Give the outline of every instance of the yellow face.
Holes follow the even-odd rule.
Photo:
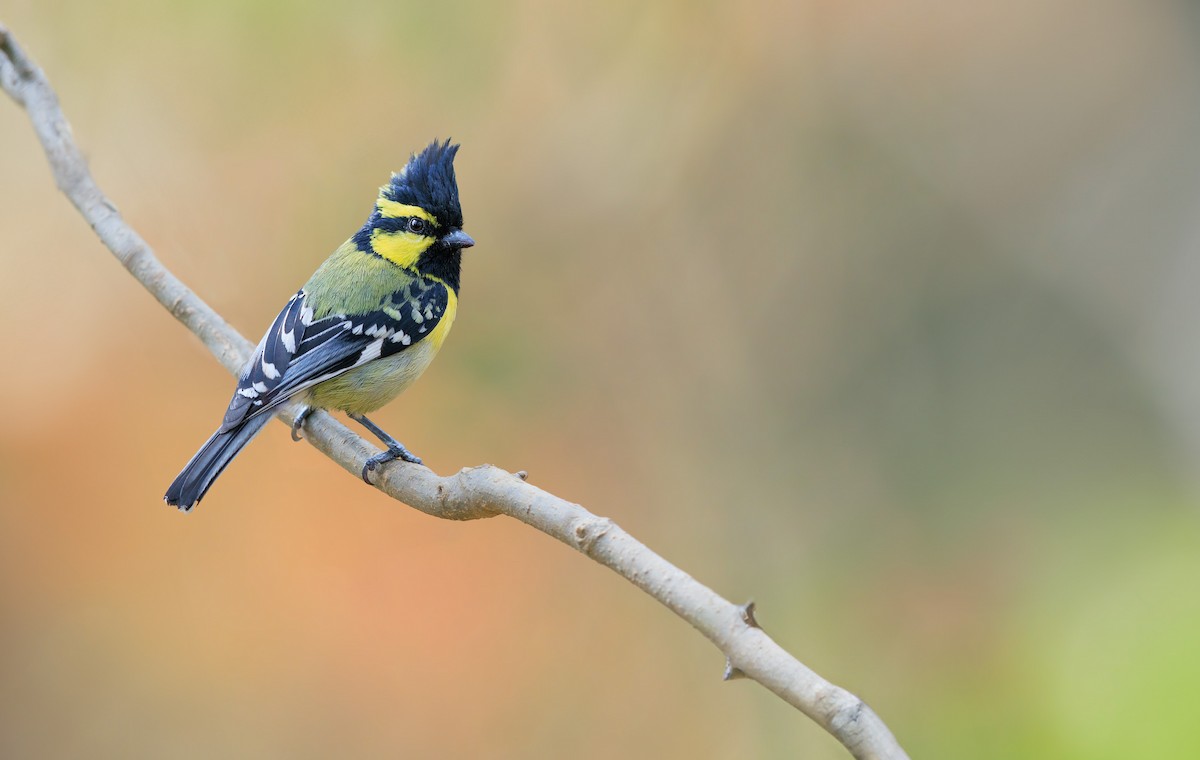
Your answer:
[[[393,231],[378,228],[371,231],[371,246],[375,253],[399,266],[410,269],[415,267],[420,257],[436,240],[437,219],[421,207],[396,202],[381,197],[375,204],[382,218],[391,219],[407,218],[409,222],[405,228]]]

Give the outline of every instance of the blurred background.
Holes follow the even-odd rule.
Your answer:
[[[50,76],[98,182],[169,267],[253,341],[318,262],[361,225],[388,174],[436,136],[461,141],[458,172],[471,249],[454,336],[423,381],[375,417],[442,474],[484,462],[529,471],[531,482],[609,517],[730,600],[757,600],[761,624],[802,661],[870,702],[914,757],[1200,757],[1200,382],[1200,9],[1186,1],[778,2],[440,3],[6,0],[0,16]],[[233,464],[195,514],[184,517],[159,502],[166,485],[220,420],[233,380],[112,258],[55,187],[25,114],[6,98],[0,108],[0,345],[0,753],[7,757],[848,757],[833,738],[753,682],[721,683],[723,658],[705,639],[610,572],[512,520],[444,523],[388,501],[273,425]]]

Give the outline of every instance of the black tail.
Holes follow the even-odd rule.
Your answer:
[[[166,503],[187,512],[201,499],[227,465],[274,415],[267,413],[250,418],[240,425],[227,431],[218,430],[199,450],[167,489],[164,499]]]

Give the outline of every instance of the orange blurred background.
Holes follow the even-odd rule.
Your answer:
[[[194,2],[9,0],[0,16],[50,76],[99,183],[173,271],[253,341],[326,254],[359,227],[388,174],[435,136],[462,142],[458,173],[471,249],[454,336],[424,379],[375,418],[443,474],[483,462],[529,471],[531,482],[607,516],[734,602],[755,598],[763,627],[807,664],[870,702],[914,757],[1106,758],[1200,756],[1200,593],[1200,298],[1200,13],[1188,2],[945,2],[547,3]],[[235,462],[192,516],[161,505],[164,487],[219,421],[233,381],[107,253],[55,187],[25,114],[5,98],[0,108],[0,340],[0,754],[6,757],[847,757],[815,724],[751,682],[721,683],[722,656],[686,625],[607,571],[511,520],[444,523],[388,501],[273,425]]]

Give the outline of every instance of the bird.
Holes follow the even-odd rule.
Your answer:
[[[201,500],[227,465],[289,399],[300,399],[305,405],[293,423],[292,438],[298,441],[306,418],[316,409],[341,410],[379,438],[388,450],[367,460],[360,476],[370,484],[370,472],[395,458],[421,465],[423,461],[365,416],[392,400],[422,375],[442,346],[454,322],[457,311],[463,250],[476,244],[464,228],[453,162],[460,146],[436,140],[406,163],[380,190],[367,222],[320,265],[304,286],[287,301],[245,365],[220,426],[190,460],[165,492],[164,502],[187,513]]]

